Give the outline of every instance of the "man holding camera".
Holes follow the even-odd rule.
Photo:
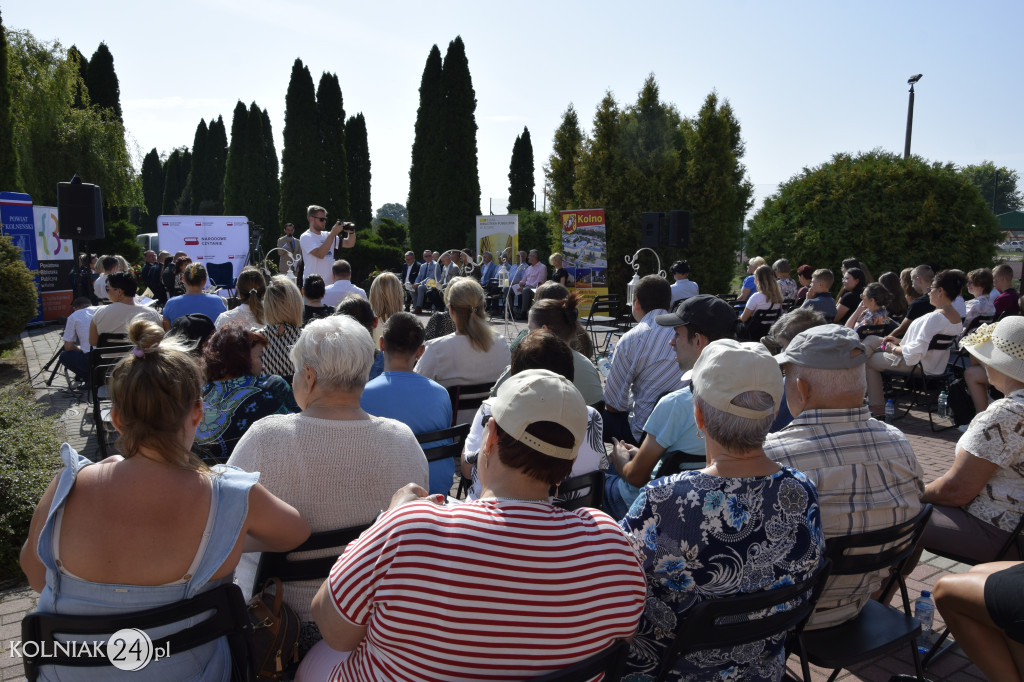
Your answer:
[[[319,274],[326,281],[333,281],[332,266],[337,259],[338,235],[344,233],[339,246],[347,248],[355,246],[355,225],[338,220],[329,231],[325,231],[327,213],[325,208],[315,205],[307,207],[307,216],[309,223],[309,229],[301,235],[299,240],[304,263],[304,276]]]

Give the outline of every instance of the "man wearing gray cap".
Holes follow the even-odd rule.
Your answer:
[[[824,325],[808,329],[794,337],[784,351],[775,357],[785,371],[785,395],[794,420],[786,429],[768,435],[763,448],[771,459],[805,473],[817,486],[823,529],[827,538],[884,529],[914,517],[919,511],[923,474],[907,438],[896,428],[871,418],[864,401],[866,352],[855,330],[836,325]],[[883,573],[830,577],[808,626],[812,629],[836,625],[855,617],[882,581]]]
[[[612,467],[606,476],[604,509],[615,518],[622,518],[645,484],[649,483],[665,452],[679,452],[703,457],[705,448],[703,439],[698,436],[698,429],[694,420],[692,396],[688,380],[684,380],[679,388],[661,397],[646,421],[643,430],[646,435],[640,447],[613,439],[614,443],[611,459]],[[658,326],[674,328],[674,334],[669,344],[675,349],[676,362],[683,372],[691,371],[697,359],[710,342],[724,338],[731,338],[736,325],[736,316],[729,304],[713,295],[695,295],[683,301],[674,312],[657,316],[653,319]]]

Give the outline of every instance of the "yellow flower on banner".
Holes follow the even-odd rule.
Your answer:
[[[965,338],[961,340],[960,347],[964,349],[977,346],[992,340],[993,334],[996,327],[996,322],[979,326],[975,331]]]

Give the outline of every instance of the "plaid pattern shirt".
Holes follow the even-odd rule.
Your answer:
[[[847,409],[814,409],[803,412],[785,429],[768,435],[763,449],[771,460],[804,472],[818,489],[822,525],[826,538],[884,529],[915,516],[920,510],[920,496],[923,492],[922,470],[906,437],[896,428],[871,418],[867,407]],[[808,626],[812,629],[839,624],[856,616],[885,577],[884,571],[869,574],[830,577]]]

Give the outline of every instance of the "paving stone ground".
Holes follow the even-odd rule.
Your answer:
[[[22,334],[22,341],[37,402],[45,406],[49,414],[60,416],[66,440],[81,453],[93,458],[99,453],[87,392],[70,390],[60,372],[49,387],[44,384],[51,372],[41,370],[59,346],[62,327],[50,325],[32,329]],[[955,429],[934,433],[930,431],[927,415],[913,411],[896,423],[908,436],[924,472],[926,482],[933,480],[948,469],[954,459],[954,447],[959,434]],[[27,585],[0,590],[0,682],[24,679],[20,658],[11,655],[11,641],[20,641],[20,620],[35,607],[37,596]],[[895,673],[914,673],[911,652],[907,649],[869,661],[841,674],[838,679],[845,681],[885,682]],[[948,573],[966,571],[969,567],[925,552],[921,563],[909,577],[908,584],[912,601],[924,589],[931,590],[938,578]],[[929,668],[926,675],[934,681],[969,682],[986,679],[960,650],[956,649]],[[513,339],[524,324],[512,325],[497,321],[492,324]],[[814,681],[827,679],[829,673],[812,667]],[[935,612],[935,630],[942,630],[941,614]],[[790,671],[799,675],[799,665],[790,659]],[[428,317],[420,316],[423,323]]]

